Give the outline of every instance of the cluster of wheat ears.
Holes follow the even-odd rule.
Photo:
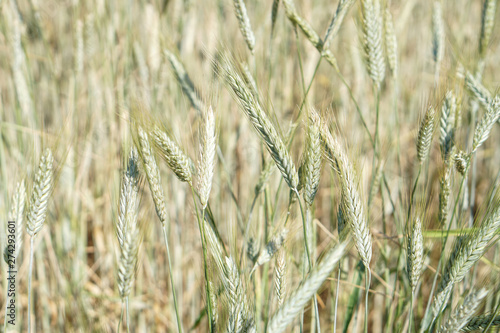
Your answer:
[[[433,332],[494,331],[500,328],[500,235],[499,145],[500,97],[482,83],[486,68],[495,68],[500,49],[493,42],[497,0],[487,0],[469,7],[481,23],[471,61],[462,56],[458,40],[477,37],[454,36],[456,25],[446,5],[438,1],[423,4],[372,0],[339,0],[335,8],[321,1],[318,5],[331,15],[323,38],[293,0],[272,1],[265,27],[256,15],[265,11],[241,0],[221,2],[206,13],[231,12],[236,29],[217,41],[208,40],[199,55],[212,77],[191,77],[182,54],[193,50],[196,20],[180,14],[180,7],[195,14],[193,1],[171,1],[135,4],[145,15],[144,42],[134,36],[133,10],[119,3],[96,2],[95,14],[74,21],[74,66],[66,75],[63,47],[43,19],[43,5],[14,1],[0,1],[3,19],[0,48],[8,50],[10,61],[2,61],[0,73],[8,75],[8,82],[0,84],[1,140],[0,153],[5,219],[16,223],[16,251],[5,246],[5,262],[16,258],[18,286],[15,298],[18,317],[16,326],[7,323],[8,293],[0,297],[6,303],[4,330],[146,331],[275,332],[378,331]],[[403,77],[411,55],[402,56],[399,29],[424,6],[429,30],[424,90],[429,102],[418,101],[420,114],[414,117],[402,114],[415,108],[412,93],[418,81]],[[36,168],[17,172],[20,180],[7,205],[8,174],[37,151],[42,151]],[[349,70],[345,69],[348,32],[356,32],[353,51],[366,71]],[[60,131],[49,135],[56,113],[36,113],[42,107],[69,108]],[[405,53],[418,52],[417,35],[406,30]],[[166,25],[184,32],[175,47],[174,36],[162,36]],[[321,91],[322,71],[336,77],[334,84]],[[162,109],[176,107],[192,110],[186,119]],[[283,40],[295,47],[272,44],[286,28],[292,31]],[[291,115],[278,110],[280,95],[292,107]],[[45,62],[36,63],[37,56],[29,53],[30,42],[33,52],[46,51]],[[238,158],[251,145],[261,153]],[[28,254],[22,257],[23,239],[29,237]],[[108,52],[100,48],[110,41],[119,45]],[[84,5],[72,4],[76,13],[88,11]],[[188,131],[195,131],[199,145],[180,144],[195,141]],[[238,40],[241,55],[227,45]],[[290,78],[298,89],[284,89]],[[396,9],[402,19],[395,23],[392,13]],[[293,78],[281,73],[288,69],[297,74]],[[341,101],[323,96],[339,93]],[[203,94],[202,79],[210,82]],[[172,16],[178,21],[161,23]],[[250,123],[254,133],[245,133]],[[297,57],[284,52],[293,49]],[[175,133],[185,133],[181,141]]]

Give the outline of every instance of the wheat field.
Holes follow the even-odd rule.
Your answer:
[[[0,291],[1,331],[15,332],[500,332],[500,103],[499,86],[500,32],[496,0],[417,1],[379,0],[284,0],[262,1],[226,0],[78,1],[0,0],[0,247],[2,251]]]

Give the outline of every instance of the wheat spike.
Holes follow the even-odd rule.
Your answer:
[[[360,195],[357,181],[352,164],[349,161],[343,148],[324,125],[320,133],[324,142],[327,155],[332,167],[338,173],[341,185],[341,208],[343,216],[348,224],[353,235],[356,247],[365,266],[369,267],[372,254],[372,241],[364,206]]]
[[[444,25],[442,13],[442,7],[440,1],[435,1],[433,5],[432,20],[432,50],[433,58],[436,67],[436,71],[439,72],[439,67],[442,60],[444,56],[444,46],[445,38]]]
[[[248,16],[245,4],[243,0],[233,0],[233,2],[235,9],[237,19],[239,24],[240,30],[250,51],[253,53],[255,46],[255,37],[251,27],[250,20]]]
[[[288,233],[288,229],[283,229],[272,238],[266,245],[263,250],[261,250],[258,256],[255,261],[254,270],[259,266],[263,265],[265,263],[269,262],[274,255],[281,249],[286,239]]]
[[[123,246],[127,229],[129,223],[136,223],[136,217],[133,216],[137,214],[139,182],[138,159],[138,154],[136,148],[132,147],[129,153],[126,165],[126,168],[123,173],[120,193],[119,208],[116,225],[116,230],[117,236],[120,246]]]
[[[439,141],[442,155],[444,160],[447,161],[454,143],[454,130],[456,109],[457,109],[456,99],[452,91],[447,91],[445,99],[441,111],[439,137]]]
[[[465,299],[462,305],[455,309],[455,310],[449,319],[441,328],[440,332],[445,333],[449,333],[458,332],[467,324],[469,320],[476,311],[482,300],[488,293],[486,289],[482,289],[475,292],[470,293]]]
[[[370,77],[378,88],[385,77],[385,64],[383,52],[383,25],[380,5],[379,0],[361,0],[361,13],[362,41],[368,72]]]
[[[500,315],[494,316],[496,315],[490,314],[487,314],[478,316],[471,318],[466,325],[462,328],[462,332],[467,332],[479,330],[484,330],[491,322],[491,327],[500,326]]]
[[[204,108],[203,102],[200,100],[199,95],[196,90],[184,66],[180,60],[169,50],[165,48],[164,52],[170,63],[176,77],[184,93],[188,98],[192,106],[200,113],[201,113]]]
[[[201,125],[200,134],[200,154],[198,164],[198,170],[197,174],[198,178],[198,191],[203,210],[207,206],[212,184],[213,175],[214,175],[216,140],[215,117],[212,108],[209,107],[205,115],[204,121]]]
[[[313,267],[313,268],[306,279],[292,292],[285,302],[270,319],[267,328],[267,332],[274,333],[278,333],[283,332],[286,328],[294,319],[296,317],[317,291],[336,266],[337,262],[342,258],[347,246],[347,242],[344,242],[327,251],[320,263]]]
[[[286,263],[285,250],[283,247],[278,250],[275,261],[275,269],[274,267],[275,275],[275,289],[278,302],[278,308],[282,305],[284,301],[286,293]]]
[[[234,68],[229,59],[225,59],[224,68],[225,79],[231,89],[244,112],[246,113],[254,127],[266,145],[270,153],[288,186],[295,191],[298,184],[298,175],[294,164],[284,143],[258,101],[255,98],[240,75]]]
[[[500,97],[496,96],[493,100],[488,107],[482,118],[480,120],[476,127],[473,138],[472,153],[474,153],[488,138],[493,126],[498,120],[500,117]]]
[[[37,173],[35,179],[30,200],[30,204],[27,216],[27,233],[32,237],[36,236],[43,226],[46,218],[48,203],[49,198],[51,194],[53,185],[53,156],[51,150],[47,148],[42,155]]]
[[[414,293],[420,277],[423,265],[423,251],[424,249],[423,244],[422,227],[420,219],[417,216],[414,220],[411,230],[407,235],[407,272],[411,288]]]
[[[481,57],[484,58],[487,49],[489,44],[490,39],[493,29],[495,21],[495,17],[496,5],[497,0],[485,0],[483,4],[482,16],[481,25],[481,30],[479,44],[479,52]]]
[[[332,40],[337,34],[344,19],[346,14],[356,1],[357,0],[340,0],[336,10],[336,12],[329,25],[327,31],[325,35],[323,49],[328,49],[330,44]]]
[[[445,267],[444,272],[435,297],[432,312],[434,317],[438,315],[449,298],[454,285],[462,280],[470,269],[482,256],[486,250],[488,244],[495,235],[500,225],[500,206],[497,202],[495,208],[489,213],[481,224],[473,231],[461,237],[455,243],[449,259]]]
[[[394,28],[393,18],[389,8],[386,8],[384,12],[384,27],[385,45],[388,61],[389,67],[392,73],[393,77],[396,77],[398,72],[398,53],[397,40]]]
[[[468,71],[465,75],[465,83],[468,89],[480,103],[483,107],[483,108],[487,109],[492,102],[493,98],[490,92]]]
[[[320,119],[317,113],[313,109],[309,113],[309,117],[304,151],[305,151],[304,161],[302,167],[302,177],[304,180],[304,199],[309,206],[312,206],[315,197],[319,186],[321,172],[322,152],[322,147],[320,137]]]
[[[417,139],[417,156],[420,163],[423,163],[427,158],[429,154],[435,127],[435,121],[436,115],[433,107],[429,107],[421,123]]]
[[[438,218],[440,227],[444,225],[448,219],[448,211],[449,201],[451,190],[451,177],[452,169],[449,165],[445,165],[444,172],[440,180],[439,206]]]
[[[144,168],[155,206],[156,212],[163,226],[165,226],[168,221],[168,216],[165,203],[165,198],[161,182],[160,172],[154,156],[149,137],[146,131],[139,125],[137,126],[138,140],[138,150],[140,151],[140,155]]]
[[[167,133],[161,130],[156,126],[153,131],[152,134],[156,146],[160,152],[163,158],[169,167],[181,181],[191,184],[192,182],[192,176],[193,162],[184,152],[167,134]]]

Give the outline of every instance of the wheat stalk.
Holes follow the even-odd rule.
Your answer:
[[[5,262],[8,262],[7,258],[7,254],[10,254],[15,259],[17,258],[22,247],[24,223],[25,223],[24,215],[26,196],[26,192],[25,183],[23,179],[21,182],[17,183],[15,192],[12,198],[10,217],[9,221],[15,221],[15,242],[14,244],[15,248],[13,253],[7,251],[8,245],[4,252],[4,256]],[[10,234],[8,230],[6,235]]]

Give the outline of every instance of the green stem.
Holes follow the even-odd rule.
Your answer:
[[[207,261],[206,245],[205,230],[205,208],[202,208],[202,217],[200,220],[199,212],[196,199],[196,195],[193,187],[191,184],[191,188],[195,210],[200,232],[200,236],[202,244],[203,259],[204,267],[204,271],[205,283],[207,302],[209,330],[211,333],[215,329],[212,327],[213,319],[212,305],[211,302],[209,280],[208,276]]]
[[[117,328],[117,332],[119,333],[120,332],[123,319],[124,311],[124,304],[122,299],[122,302],[120,316]]]
[[[177,297],[176,296],[175,287],[173,279],[173,272],[171,262],[171,258],[169,249],[167,232],[165,223],[162,223],[162,228],[166,247],[168,263],[170,280],[171,285],[174,304],[174,306],[176,317],[177,322],[178,332],[183,332],[182,329],[181,320],[178,309]]]
[[[35,235],[31,237],[30,242],[30,253],[29,266],[28,287],[28,318],[27,333],[31,333],[31,306],[32,286],[31,287],[32,278],[33,256],[34,252],[34,240],[36,236],[37,235]]]
[[[365,313],[364,328],[364,332],[367,333],[368,331],[368,304],[369,288],[371,284],[371,272],[370,268],[366,266],[365,269],[366,270],[365,275],[366,273],[365,280],[366,284],[365,299]]]

